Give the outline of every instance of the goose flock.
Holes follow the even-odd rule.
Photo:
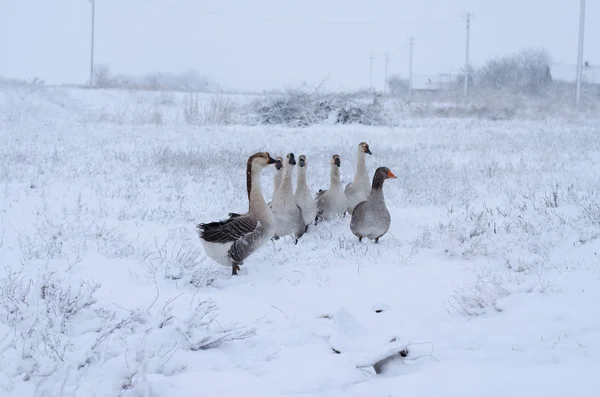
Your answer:
[[[245,259],[268,242],[287,235],[293,235],[295,244],[307,232],[310,225],[346,216],[346,212],[351,215],[350,230],[360,241],[364,238],[378,242],[381,237],[388,232],[391,222],[391,217],[386,205],[383,192],[384,180],[397,178],[388,167],[377,167],[371,182],[366,166],[366,155],[372,154],[367,142],[361,142],[357,148],[357,164],[356,173],[352,182],[343,187],[340,178],[341,157],[337,154],[332,155],[330,162],[330,183],[328,188],[319,190],[313,198],[307,182],[307,159],[305,155],[299,155],[297,161],[294,153],[289,153],[284,157],[273,158],[268,152],[258,152],[248,158],[246,176],[247,192],[249,204],[248,211],[243,214],[230,212],[225,220],[197,224],[196,230],[208,257],[221,265],[232,268],[232,275],[236,275]],[[268,204],[263,195],[261,184],[261,172],[270,165],[275,165],[272,199]],[[295,192],[292,185],[293,172],[297,164],[298,168]]]

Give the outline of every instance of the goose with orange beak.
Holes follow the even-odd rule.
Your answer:
[[[357,204],[354,208],[352,215],[350,226],[352,233],[359,238],[359,242],[365,237],[378,243],[379,239],[386,234],[389,229],[391,222],[391,217],[386,205],[383,190],[384,181],[388,179],[397,179],[396,175],[387,167],[379,167],[374,174],[370,195],[368,199]]]

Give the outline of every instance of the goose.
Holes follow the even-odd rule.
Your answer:
[[[273,182],[273,192],[271,197],[271,201],[267,204],[271,207],[272,201],[275,197],[276,195],[282,180],[283,174],[283,159],[280,155],[275,158],[278,161],[275,165],[275,170]]]
[[[304,234],[306,227],[301,209],[296,203],[292,186],[292,174],[296,162],[294,153],[288,153],[284,161],[283,170],[283,177],[279,188],[272,202],[272,209],[275,220],[275,229],[274,238],[277,239],[282,236],[294,233],[295,237],[295,244],[297,244],[299,238]]]
[[[317,215],[315,218],[315,224],[320,220],[330,220],[339,216],[345,215],[346,209],[346,197],[341,185],[340,174],[341,159],[338,154],[334,154],[331,159],[330,164],[330,185],[328,189],[322,190],[319,191],[316,196],[317,202]]]
[[[368,143],[362,142],[358,144],[357,153],[357,166],[355,176],[352,182],[345,186],[345,193],[347,200],[347,210],[349,214],[352,214],[355,206],[360,202],[368,199],[371,189],[369,177],[366,166],[366,154],[372,155]]]
[[[350,227],[353,234],[358,237],[360,242],[365,237],[378,243],[379,239],[386,234],[390,226],[391,220],[390,214],[386,206],[383,191],[383,185],[385,180],[390,178],[395,179],[397,178],[388,167],[378,167],[374,174],[371,191],[368,200],[359,203],[355,206],[350,223]]]
[[[298,162],[299,169],[298,170],[295,196],[296,204],[301,208],[305,226],[305,232],[307,231],[310,224],[314,221],[317,214],[317,203],[313,198],[307,183],[306,174],[306,155],[300,155]]]
[[[198,224],[196,230],[208,256],[221,265],[232,267],[232,275],[237,275],[237,272],[245,259],[271,239],[275,230],[275,223],[273,215],[266,203],[262,192],[260,179],[262,170],[269,165],[278,162],[270,156],[268,152],[258,152],[248,158],[246,175],[249,209],[247,213],[243,214],[230,213],[228,219],[224,220]]]

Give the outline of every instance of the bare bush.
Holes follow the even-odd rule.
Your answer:
[[[329,93],[323,92],[317,87],[313,89],[303,86],[296,89],[289,89],[282,95],[270,98],[265,101],[257,101],[252,106],[257,116],[257,123],[263,124],[286,125],[296,127],[304,127],[324,122],[333,116],[335,123],[347,124],[356,123],[368,125],[385,125],[382,115],[383,108],[378,94],[373,94],[371,103],[360,102],[357,95]]]
[[[173,359],[179,350],[195,351],[215,348],[226,342],[247,338],[254,334],[254,330],[237,325],[222,326],[216,323],[217,307],[211,300],[192,300],[184,315],[177,315],[172,306],[176,298],[167,299],[160,309],[154,309],[159,293],[146,310],[129,310],[104,307],[93,298],[100,284],[84,282],[70,283],[50,272],[40,272],[33,278],[8,268],[4,277],[0,278],[0,323],[12,330],[5,336],[0,349],[0,387],[10,392],[18,382],[33,382],[42,395],[77,391],[78,395],[118,395],[126,390],[136,389],[140,392],[151,390],[154,383],[148,375],[156,374],[170,376],[185,370],[186,365]]]
[[[207,92],[215,89],[216,85],[206,77],[200,75],[198,71],[191,69],[178,73],[168,73],[160,72],[150,73],[140,77],[136,77],[123,74],[113,75],[108,64],[99,64],[94,66],[94,87],[103,88],[121,88],[156,91],[182,91]]]
[[[201,101],[198,93],[189,93],[185,95],[183,102],[183,114],[185,122],[192,125],[226,125],[236,123],[236,118],[239,113],[235,102],[227,96],[220,93],[213,94],[207,104]]]

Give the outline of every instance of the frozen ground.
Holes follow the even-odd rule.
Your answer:
[[[82,121],[76,104],[63,101],[61,107],[35,106],[11,112],[22,116],[1,122],[0,141],[0,396],[284,396],[595,396],[599,387],[600,331],[600,194],[600,146],[598,122],[488,122],[473,120],[412,120],[392,129],[355,126],[316,126],[306,129],[250,127],[199,127]],[[296,247],[290,238],[270,243],[246,261],[238,277],[207,259],[193,229],[196,223],[223,218],[229,211],[246,211],[244,172],[246,157],[262,149],[279,156],[291,151],[307,155],[309,183],[313,191],[328,185],[328,160],[332,153],[341,154],[343,183],[351,181],[355,166],[355,146],[366,139],[373,153],[367,160],[371,174],[378,165],[388,166],[399,178],[385,183],[385,194],[392,216],[392,229],[377,245],[354,238],[345,219],[312,227]],[[408,360],[394,362],[382,375],[356,365],[393,336],[408,344]],[[373,332],[359,338],[343,316],[344,310]],[[262,178],[265,195],[270,200],[273,169],[266,169]],[[333,352],[330,342],[345,349],[340,355]]]

